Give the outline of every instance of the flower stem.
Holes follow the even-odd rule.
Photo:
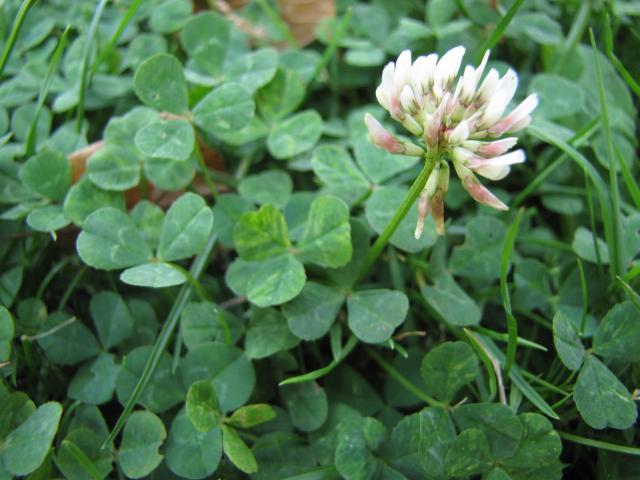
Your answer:
[[[418,198],[423,189],[432,170],[434,165],[437,163],[437,159],[427,159],[423,168],[411,187],[407,195],[386,228],[374,243],[369,251],[366,261],[360,273],[359,279],[363,278],[375,262],[387,243]]]

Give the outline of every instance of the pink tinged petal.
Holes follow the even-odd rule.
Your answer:
[[[419,198],[418,203],[418,218],[414,235],[417,241],[421,236],[424,229],[424,225],[426,217],[429,213],[430,209],[429,198],[424,189]]]
[[[431,200],[431,214],[434,219],[437,233],[440,235],[445,235],[444,218],[444,210],[443,195],[439,190]]]
[[[528,126],[531,122],[531,118],[532,117],[528,116],[524,118],[513,124],[506,133],[514,133],[522,130]]]
[[[468,137],[470,132],[468,122],[465,120],[463,120],[452,130],[449,133],[449,145],[456,145],[460,144],[465,141]]]
[[[533,110],[538,106],[538,98],[536,94],[530,95],[522,102],[510,113],[494,126],[489,129],[489,134],[497,136],[509,130],[514,126],[528,117]]]
[[[500,210],[506,211],[509,208],[478,181],[473,174],[470,176],[466,176],[462,181],[463,186],[474,200],[484,205]]]
[[[392,153],[402,153],[406,150],[401,142],[393,135],[384,128],[373,116],[366,112],[364,120],[367,127],[372,141],[375,145]]]

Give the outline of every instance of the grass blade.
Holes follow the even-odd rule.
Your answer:
[[[298,48],[299,46],[297,41],[286,24],[278,13],[270,6],[266,0],[256,0],[259,6],[274,24],[282,36],[292,48]]]
[[[186,283],[182,287],[175,300],[167,318],[154,345],[149,358],[135,387],[114,427],[103,444],[102,448],[112,442],[123,427],[132,411],[140,395],[150,379],[156,368],[161,356],[165,349],[184,309],[191,296],[193,289],[192,284]],[[193,262],[190,272],[192,277],[198,278],[203,271],[207,263],[216,241],[216,236],[212,233],[203,251]]]
[[[309,92],[310,88],[317,79],[319,74],[328,64],[335,52],[350,23],[352,12],[352,8],[347,8],[342,20],[336,29],[330,43],[326,48],[312,75],[308,83],[308,87],[307,92]]]
[[[558,434],[562,439],[582,445],[610,451],[618,453],[636,456],[640,456],[640,448],[625,446],[602,441],[580,436],[557,430],[556,430]]]
[[[525,0],[515,0],[511,5],[507,12],[502,17],[489,37],[483,44],[476,55],[475,63],[480,63],[484,54],[487,50],[492,49],[499,42],[508,26],[519,9]]]
[[[113,50],[117,42],[140,6],[143,0],[134,0],[129,6],[118,27],[107,44],[101,52],[96,61],[92,64],[90,72],[92,76],[97,70],[100,65],[104,62],[107,57]]]
[[[49,64],[48,69],[40,89],[36,110],[31,125],[29,129],[26,143],[25,154],[28,158],[35,152],[36,142],[36,131],[38,118],[47,96],[52,79],[56,72],[59,61],[68,43],[68,35],[71,27],[69,24],[63,32],[53,53]]]
[[[620,151],[617,145],[614,145],[615,152],[621,169],[622,176],[628,191],[635,205],[636,209],[640,210],[640,189],[637,184],[636,180],[631,173],[627,164],[624,160]]]
[[[616,278],[620,284],[631,301],[640,311],[640,295],[626,282],[622,278],[618,277]]]
[[[94,463],[91,460],[76,444],[66,439],[62,441],[62,447],[66,448],[67,450],[74,458],[82,468],[89,476],[95,480],[102,480],[103,476],[98,470]]]
[[[1,77],[12,51],[16,40],[27,14],[31,7],[35,4],[37,0],[24,0],[22,3],[14,21],[10,34],[0,59],[0,75]]]
[[[609,179],[611,194],[612,222],[612,235],[608,242],[610,257],[610,265],[612,268],[612,273],[614,277],[623,271],[622,260],[622,239],[620,209],[620,195],[617,176],[617,160],[614,154],[612,135],[603,76],[601,70],[597,47],[593,32],[590,28],[589,32],[594,58],[595,69],[601,105],[601,117],[607,148],[607,154],[609,165]]]
[[[611,27],[609,14],[605,12],[604,17],[604,27],[605,53],[618,72],[636,96],[640,97],[640,86],[634,79],[622,63],[615,54],[613,50],[613,37]]]
[[[513,314],[511,306],[510,296],[508,288],[507,277],[511,255],[514,247],[515,239],[517,235],[524,211],[524,209],[520,209],[514,221],[509,228],[504,241],[501,260],[500,288],[503,305],[507,319],[508,339],[506,359],[504,366],[504,375],[508,376],[515,359],[515,355],[518,341],[518,331],[517,322]]]
[[[344,360],[355,347],[357,343],[357,338],[353,335],[351,335],[347,342],[340,352],[340,356],[326,366],[316,370],[309,372],[305,374],[287,378],[279,383],[279,386],[282,386],[292,384],[303,383],[315,380],[324,376],[331,372],[334,369]]]
[[[89,70],[90,57],[98,26],[101,17],[108,0],[100,0],[93,17],[87,35],[86,42],[84,48],[80,79],[78,103],[76,123],[76,131],[80,134],[84,118],[85,98],[87,86],[90,82],[91,73]]]

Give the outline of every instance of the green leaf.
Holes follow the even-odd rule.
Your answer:
[[[558,480],[562,479],[562,470],[564,466],[559,459],[562,449],[562,445],[559,435],[554,430],[550,421],[541,415],[534,413],[523,413],[518,417],[523,427],[523,437],[517,452],[511,457],[502,462],[502,468],[515,480],[535,480],[539,479]]]
[[[89,179],[85,177],[71,187],[65,199],[63,207],[64,215],[72,221],[75,225],[81,226],[90,214],[103,207],[111,207],[123,210],[125,207],[125,201],[122,193],[102,190],[92,183]]]
[[[367,134],[359,137],[353,142],[354,152],[357,163],[368,178],[374,183],[379,184],[412,167],[418,163],[419,157],[412,156],[396,155],[390,153],[374,145]]]
[[[306,111],[296,113],[280,123],[276,124],[269,134],[267,141],[267,148],[273,157],[280,160],[287,159],[299,154],[307,151],[314,147],[320,138],[323,130],[323,124],[322,117],[314,110],[304,110]]]
[[[269,170],[258,174],[247,176],[238,184],[238,191],[245,199],[250,201],[259,205],[270,204],[277,206],[279,208],[284,208],[291,196],[293,185],[290,176],[282,170]]]
[[[229,459],[237,468],[246,473],[253,473],[258,471],[258,466],[255,457],[251,451],[233,428],[227,425],[222,425],[223,441],[223,449],[225,454]]]
[[[392,432],[389,448],[390,465],[408,478],[421,478],[427,480],[445,480],[445,456],[450,444],[456,437],[455,429],[449,413],[445,409],[429,407],[417,413],[406,416],[396,424]]]
[[[45,206],[36,208],[29,213],[26,220],[28,225],[35,230],[47,232],[54,232],[63,228],[71,222],[64,214],[61,205],[47,205]]]
[[[478,325],[481,318],[481,311],[473,299],[457,284],[452,276],[448,272],[443,271],[435,277],[433,286],[429,285],[425,285],[421,290],[422,296],[432,309],[449,324],[460,327]]]
[[[592,263],[598,263],[598,254],[601,264],[609,264],[609,252],[607,244],[603,239],[594,236],[594,235],[591,231],[583,227],[578,227],[574,233],[574,238],[571,245],[576,254],[581,258]]]
[[[323,425],[327,418],[328,414],[328,405],[327,396],[323,388],[315,382],[306,382],[297,384],[280,386],[280,391],[282,398],[291,418],[293,425],[300,430],[306,432],[317,430]]]
[[[252,450],[256,458],[259,468],[258,472],[254,474],[256,480],[284,479],[299,474],[304,474],[317,468],[318,462],[314,450],[298,436],[292,433],[281,431],[261,435],[253,445]]]
[[[328,397],[333,405],[339,402],[356,409],[362,416],[372,416],[381,412],[384,408],[384,403],[377,389],[372,386],[365,377],[353,368],[345,363],[342,363],[326,377],[324,384]],[[340,362],[345,354],[344,350],[349,348],[348,345],[341,346],[337,349],[333,345],[332,350],[333,362]]]
[[[187,160],[191,155],[194,149],[195,139],[193,128],[186,120],[180,119],[171,119],[169,120],[162,120],[148,125],[139,130],[135,138],[135,145],[145,156],[159,158],[166,158],[174,160]]]
[[[329,192],[343,199],[347,204],[352,205],[363,197],[370,191],[370,183],[355,165],[348,152],[342,147],[334,145],[320,145],[314,151],[311,163],[314,172],[326,186]]]
[[[14,334],[14,323],[10,313],[4,306],[0,306],[0,362],[4,362],[10,359],[11,353],[11,344]]]
[[[234,410],[245,404],[253,390],[255,382],[255,371],[247,356],[239,349],[233,346],[217,342],[209,342],[198,345],[190,350],[180,363],[180,369],[185,385],[190,385],[199,380],[213,380],[221,409],[225,412]]]
[[[56,402],[49,402],[42,405],[21,424],[16,429],[9,433],[0,446],[0,462],[9,473],[15,475],[27,475],[36,469],[44,460],[50,448],[62,414],[62,406]]]
[[[87,170],[88,178],[97,186],[105,190],[124,191],[136,186],[140,180],[141,161],[135,148],[129,145],[111,144],[106,144],[89,158],[87,165]]]
[[[56,465],[66,479],[83,479],[89,478],[103,478],[107,476],[112,469],[113,453],[106,448],[102,450],[100,443],[105,434],[97,435],[95,431],[83,425],[72,430],[61,443],[56,454]]]
[[[306,276],[303,264],[291,255],[287,254],[259,262],[251,262],[259,265],[250,278],[246,287],[246,295],[251,302],[260,307],[264,307],[281,304],[291,300],[297,296],[303,288],[306,280]]]
[[[148,475],[158,467],[163,458],[157,451],[167,437],[165,428],[160,418],[148,411],[135,411],[130,416],[124,428],[122,441],[118,453],[118,463],[127,477],[137,479]]]
[[[243,197],[236,194],[231,193],[229,194],[221,195],[218,199],[213,209],[214,215],[214,229],[219,238],[220,243],[228,247],[233,246],[232,231],[240,217],[246,212],[252,209],[251,203]]]
[[[576,328],[571,320],[562,311],[558,311],[553,318],[553,337],[554,343],[558,356],[564,365],[571,370],[576,371],[579,369],[583,361],[585,350]]]
[[[157,122],[160,118],[159,113],[150,108],[143,106],[136,106],[122,116],[115,116],[110,119],[105,129],[103,136],[103,140],[108,144],[133,145],[136,134],[139,130],[152,123]]]
[[[388,340],[393,332],[404,320],[407,314],[409,305],[406,295],[402,292],[385,289],[376,289],[352,293],[347,299],[348,315],[348,324],[352,332],[361,340],[368,343],[379,343]]]
[[[295,111],[303,100],[306,92],[304,83],[301,77],[296,71],[287,69],[278,68],[277,72],[270,82],[256,92],[256,98],[258,105],[258,109],[263,118],[269,122],[274,122],[283,118],[287,115]]]
[[[245,337],[245,352],[250,359],[259,359],[268,357],[280,351],[284,351],[289,350],[294,347],[299,343],[299,339],[290,332],[286,322],[281,313],[273,309],[259,309],[252,312],[251,319]]]
[[[264,205],[256,212],[247,212],[241,216],[233,230],[233,239],[238,253],[243,260],[262,260],[285,254],[290,245],[286,223],[282,212],[272,205]]]
[[[449,261],[449,268],[453,274],[480,281],[489,282],[496,280],[500,274],[502,245],[506,230],[504,224],[496,218],[487,216],[478,216],[470,220],[467,225],[467,232],[464,245],[455,247]]]
[[[328,332],[345,300],[345,295],[337,289],[312,282],[307,282],[299,295],[290,302],[283,305],[283,312],[289,328],[294,335],[303,340],[315,340],[320,338]]]
[[[98,343],[93,334],[81,321],[62,312],[53,312],[47,319],[41,327],[38,339],[38,343],[45,353],[49,360],[56,364],[63,365],[74,365],[98,354],[100,350]]]
[[[27,160],[20,172],[20,177],[23,183],[31,190],[43,196],[52,200],[62,200],[71,184],[71,165],[69,161],[65,156],[58,152],[50,150],[45,150]]]
[[[199,253],[203,250],[211,231],[213,224],[213,213],[201,197],[193,193],[187,192],[173,202],[166,215],[163,224],[158,247],[158,258],[167,261],[173,261],[193,256]]]
[[[574,388],[574,400],[579,413],[587,424],[593,428],[598,429],[610,428],[625,429],[633,425],[637,416],[637,409],[632,397],[628,390],[612,372],[594,355],[588,355],[585,359]]]
[[[605,358],[629,363],[640,361],[640,310],[632,303],[627,301],[616,305],[610,309],[602,320],[595,335],[593,345],[594,352]]]
[[[195,106],[193,113],[194,122],[202,129],[213,134],[224,133],[241,129],[249,124],[255,114],[255,105],[250,90],[237,83],[227,83],[214,89]]]
[[[157,366],[146,386],[136,402],[154,413],[161,413],[180,403],[184,398],[184,390],[177,375],[173,371],[171,357],[165,352],[161,356]],[[144,369],[150,355],[152,347],[147,345],[131,350],[123,360],[122,367],[116,381],[116,392],[118,399],[122,405],[126,405]]]
[[[217,308],[215,304],[208,302],[190,302],[184,309],[182,313],[180,325],[184,343],[189,350],[203,343],[214,341],[225,341],[226,333],[223,323],[225,321],[229,328],[231,335],[234,340],[241,336],[244,330],[244,326],[243,322],[229,311]]]
[[[175,417],[172,422],[166,446],[165,459],[168,467],[174,474],[191,479],[200,479],[212,475],[216,470],[220,462],[222,451],[222,437],[220,428],[215,428],[207,432],[198,432],[188,418],[183,409]],[[199,452],[195,456],[194,452]]]
[[[90,214],[84,222],[83,229],[76,242],[76,247],[81,258],[88,265],[98,269],[110,270],[124,268],[144,263],[151,259],[152,254],[141,232],[127,215],[121,211],[112,207],[105,207]]]
[[[178,115],[185,113],[188,108],[188,102],[187,87],[182,66],[175,56],[162,53],[145,60],[137,69],[134,78],[134,90],[139,99],[145,104],[159,111],[166,111]]]
[[[263,423],[268,422],[277,417],[277,413],[269,404],[253,404],[244,406],[235,411],[232,415],[225,420],[226,423],[231,426],[237,428],[250,428]]]
[[[210,380],[202,380],[192,383],[188,390],[185,407],[187,416],[195,428],[200,432],[207,432],[218,426],[223,415],[218,400],[214,383]]]
[[[89,308],[100,340],[104,348],[108,350],[122,342],[133,333],[134,320],[130,313],[128,307],[118,293],[107,291],[101,291],[92,296]]]
[[[196,164],[195,157],[191,156],[189,160],[184,161],[164,158],[146,158],[144,164],[144,171],[149,180],[157,187],[164,190],[180,190],[189,186],[194,178],[196,171]]]
[[[578,86],[573,82],[561,76],[551,73],[540,73],[533,77],[528,87],[528,92],[538,94],[539,103],[535,111],[535,116],[539,115],[550,119],[567,117],[579,112],[584,109],[584,98],[583,89]]]
[[[250,53],[237,56],[230,61],[227,65],[225,73],[227,81],[240,83],[248,90],[252,92],[270,82],[276,73],[278,62],[278,54],[273,48],[263,48]]]
[[[347,480],[374,479],[379,471],[384,468],[380,459],[376,457],[374,453],[386,434],[384,427],[381,423],[372,418],[358,418],[348,423],[344,421],[338,425],[335,452],[335,465],[339,473]]]
[[[227,20],[212,11],[208,11],[189,18],[180,31],[180,42],[189,56],[195,63],[195,65],[211,75],[220,75],[228,48],[230,33],[230,26]]]
[[[467,477],[471,475],[480,474],[489,471],[492,465],[492,460],[487,437],[483,431],[475,428],[471,428],[462,432],[451,444],[445,458],[445,467],[447,475],[451,477]]]
[[[303,233],[298,243],[299,252],[299,259],[304,262],[310,262],[324,267],[335,268],[345,265],[352,258],[352,250],[349,219],[349,208],[344,202],[336,197],[322,196],[314,200],[311,206]]]
[[[187,280],[183,273],[170,263],[148,263],[129,268],[123,271],[120,276],[121,281],[130,285],[154,288],[164,288],[183,284]]]
[[[365,215],[368,222],[376,233],[381,234],[388,225],[403,201],[407,194],[407,188],[396,186],[381,187],[373,192],[365,204]],[[420,239],[415,240],[415,230],[418,217],[417,209],[414,205],[389,240],[391,244],[407,252],[417,252],[434,244],[437,238],[435,226],[431,217],[426,220],[424,231]]]
[[[479,371],[477,357],[469,345],[463,341],[442,343],[428,352],[421,363],[421,372],[426,384],[426,392],[438,399],[448,402],[452,400],[458,390],[474,380]]]
[[[517,450],[523,435],[523,427],[511,409],[505,405],[494,403],[478,403],[476,404],[464,404],[457,407],[453,410],[453,417],[461,430],[474,429],[479,429],[485,433],[488,440],[493,458],[502,459],[512,456]]]
[[[102,352],[92,361],[81,367],[74,376],[69,384],[67,395],[71,398],[82,401],[83,403],[91,405],[100,405],[108,402],[112,399],[118,374],[120,370],[120,365],[115,363],[113,355]]]
[[[166,34],[174,32],[180,29],[193,12],[192,2],[188,0],[164,0],[155,5],[155,8],[152,9],[149,21],[149,26],[153,31]]]

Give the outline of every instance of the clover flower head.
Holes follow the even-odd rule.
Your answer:
[[[403,51],[395,62],[388,63],[383,70],[381,82],[376,91],[377,101],[388,111],[392,118],[400,123],[418,139],[419,145],[400,138],[388,131],[370,114],[365,114],[365,121],[374,144],[392,153],[424,157],[431,165],[432,169],[418,202],[419,217],[415,235],[420,238],[426,217],[430,212],[434,218],[438,233],[444,234],[444,214],[443,199],[447,192],[450,168],[446,158],[450,160],[465,189],[479,203],[501,210],[508,210],[507,206],[480,183],[475,174],[498,181],[509,173],[511,165],[526,161],[523,150],[509,151],[517,144],[517,137],[501,137],[524,129],[531,121],[530,115],[538,103],[537,95],[532,94],[509,113],[505,112],[516,91],[518,80],[517,74],[510,68],[501,78],[496,69],[490,69],[483,78],[489,56],[488,50],[478,67],[466,66],[459,76],[465,49],[461,45],[448,51],[440,58],[435,54],[420,56],[412,62],[410,50]]]

